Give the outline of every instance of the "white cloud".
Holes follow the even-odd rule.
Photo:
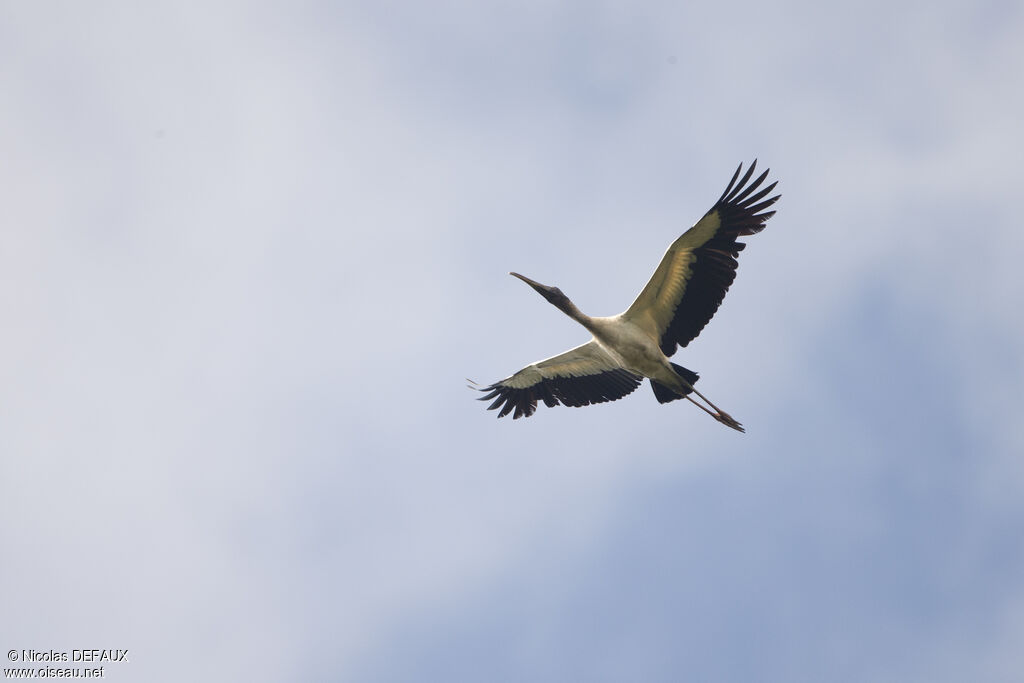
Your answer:
[[[503,581],[521,576],[543,631],[558,639],[575,622],[536,606],[573,599],[555,557],[585,581],[602,581],[604,569],[586,565],[629,547],[615,519],[663,478],[686,489],[710,471],[718,496],[742,483],[754,509],[771,509],[759,492],[812,494],[823,477],[839,496],[844,471],[864,480],[825,515],[835,526],[771,527],[787,543],[869,534],[888,520],[855,515],[895,473],[883,461],[858,469],[866,444],[913,443],[909,427],[831,446],[820,465],[803,450],[888,422],[881,409],[852,405],[832,382],[855,368],[886,367],[907,392],[915,376],[886,346],[839,348],[880,281],[896,315],[945,327],[934,333],[883,321],[908,359],[924,340],[951,356],[954,413],[971,439],[983,434],[964,496],[986,505],[971,553],[989,552],[1004,536],[983,534],[1017,515],[1022,473],[1010,455],[1022,438],[1012,418],[1021,369],[1011,356],[1024,334],[1012,311],[1022,291],[1013,267],[1016,126],[1019,110],[1020,17],[985,23],[972,8],[830,10],[787,8],[596,10],[539,4],[523,8],[213,6],[195,13],[175,8],[4,9],[11,34],[3,43],[0,190],[7,228],[0,232],[0,314],[8,323],[0,347],[3,472],[0,537],[14,557],[0,571],[20,620],[1,630],[8,647],[74,647],[83,638],[138,650],[131,676],[171,678],[170,660],[215,667],[222,678],[274,678],[308,662],[310,642],[331,653],[312,669],[330,674],[368,667],[434,617],[472,629],[477,597],[501,615]],[[486,382],[586,337],[505,273],[512,268],[556,283],[594,314],[613,313],[628,303],[671,238],[708,207],[737,162],[758,154],[780,180],[780,213],[745,253],[738,282],[718,317],[680,362],[701,371],[706,391],[752,428],[743,442],[683,406],[657,407],[646,388],[616,405],[542,412],[527,422],[496,421],[462,386],[462,375]],[[953,652],[963,672],[1015,660],[1008,650],[969,642]],[[535,642],[521,653],[524,671],[575,655]],[[772,570],[814,577],[815,563],[771,551]],[[887,615],[838,598],[835,609],[852,610],[869,625]],[[1012,643],[1013,610],[993,626],[996,643]],[[955,39],[962,24],[985,36],[977,50]],[[679,520],[652,518],[650,533],[670,536]],[[752,521],[734,528],[737,544],[764,530]],[[942,489],[956,473],[941,469],[921,486]],[[423,638],[441,670],[449,645]],[[929,378],[941,361],[930,355],[912,368]],[[938,503],[930,493],[910,502],[916,515]],[[842,560],[842,547],[824,545],[825,565]],[[1004,577],[1001,587],[1016,605],[1021,586]],[[794,622],[813,617],[795,592]],[[740,616],[735,604],[718,625],[731,630]],[[710,564],[688,578],[716,580]],[[774,642],[795,655],[783,629]],[[779,485],[773,461],[791,478]],[[639,624],[660,619],[654,605]],[[627,565],[623,581],[644,573]],[[656,576],[651,591],[675,579]]]

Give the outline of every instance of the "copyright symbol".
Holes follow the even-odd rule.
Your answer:
[[[18,660],[18,651],[13,649],[8,652],[8,659],[13,662]]]

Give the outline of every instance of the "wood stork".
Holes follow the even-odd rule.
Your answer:
[[[738,253],[746,246],[736,238],[760,232],[775,211],[764,211],[778,200],[780,195],[764,199],[776,186],[776,181],[757,191],[768,174],[767,170],[750,183],[756,164],[756,159],[737,184],[742,168],[741,163],[720,198],[700,220],[671,244],[648,283],[625,313],[610,317],[591,317],[581,312],[558,287],[546,286],[514,272],[510,273],[535,289],[545,299],[585,327],[594,336],[589,342],[553,357],[529,365],[509,377],[480,390],[488,393],[478,400],[494,400],[488,410],[500,409],[498,418],[513,412],[513,419],[533,415],[540,399],[549,407],[561,404],[575,407],[616,400],[634,391],[645,377],[650,379],[654,394],[661,404],[685,397],[724,425],[743,432],[741,424],[716,406],[693,387],[699,375],[668,360],[679,346],[687,346],[713,317],[735,277]],[[691,392],[704,401],[707,407],[693,398]]]

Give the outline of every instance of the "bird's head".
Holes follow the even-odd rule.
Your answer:
[[[559,288],[543,285],[520,274],[510,271],[510,275],[514,276],[528,284],[550,303],[564,311],[571,303],[568,298]]]

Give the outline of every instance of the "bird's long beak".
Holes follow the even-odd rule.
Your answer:
[[[543,290],[547,288],[545,286],[522,275],[515,272],[510,272],[509,274],[523,281],[535,289],[539,290],[543,288]]]
[[[544,285],[522,275],[514,272],[510,272],[511,275],[523,281],[532,287],[536,291],[546,298],[548,298],[552,288]]]
[[[530,279],[520,274],[514,272],[510,272],[511,275],[521,280],[529,285],[550,303],[566,312],[572,305],[566,296],[557,287],[547,286]]]

